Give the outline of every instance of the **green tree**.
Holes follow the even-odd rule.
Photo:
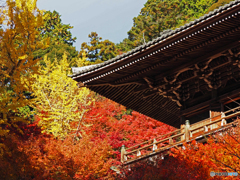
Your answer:
[[[86,57],[87,57],[89,61],[97,63],[108,60],[115,57],[118,53],[116,45],[112,42],[108,40],[106,40],[102,41],[102,37],[99,37],[97,33],[95,32],[90,32],[92,33],[87,36],[90,38],[90,42],[89,44],[85,42],[81,44],[81,50],[79,54],[79,55],[81,58],[86,51]]]
[[[226,4],[232,1],[233,0],[219,0],[211,6],[208,10],[208,12],[212,11],[217,8]]]
[[[70,31],[73,27],[68,24],[63,24],[61,19],[61,15],[59,15],[59,13],[55,11],[51,12],[52,11],[46,11],[44,14],[43,19],[44,17],[44,25],[40,28],[42,37],[47,37],[51,38],[53,44],[60,44],[65,43],[69,45],[74,45],[72,44],[76,41],[76,37],[72,37],[72,35]]]
[[[131,50],[134,46],[134,41],[129,40],[131,39],[126,38],[124,39],[123,40],[123,41],[116,45],[117,47],[118,54],[122,54]]]
[[[178,0],[148,0],[142,9],[139,15],[133,19],[133,26],[128,33],[128,39],[133,43],[128,43],[129,47],[122,50],[131,49],[148,42],[155,38],[160,36],[160,32],[169,29],[173,29],[179,27],[187,22],[192,20],[198,18],[207,12],[209,7],[217,0],[191,0],[193,1],[185,0],[180,1]],[[120,43],[122,44],[126,43],[126,40]],[[123,47],[125,45],[119,45],[119,47]]]
[[[52,11],[46,11],[43,16],[43,19],[44,23],[39,29],[40,33],[40,37],[43,39],[45,38],[49,38],[51,43],[50,43],[49,47],[45,49],[41,49],[37,50],[34,54],[35,58],[43,58],[46,54],[51,60],[52,62],[56,58],[60,60],[65,52],[68,56],[68,61],[70,62],[72,58],[77,57],[78,53],[76,50],[76,48],[72,46],[75,41],[76,41],[76,37],[72,37],[72,33],[69,31],[74,27],[67,24],[63,24],[61,19],[61,15],[59,15],[59,13],[55,11],[51,12]],[[41,64],[44,64],[44,61],[41,61]]]
[[[35,53],[35,56],[37,56],[37,58],[42,58],[42,60],[40,61],[42,65],[45,64],[43,58],[46,55],[52,62],[56,59],[61,59],[65,53],[67,56],[68,61],[72,67],[73,63],[73,59],[77,57],[78,55],[78,51],[77,53],[76,48],[70,45],[66,44],[51,44],[49,47],[43,50],[39,50],[36,55],[36,51]]]

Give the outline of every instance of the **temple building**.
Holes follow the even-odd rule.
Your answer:
[[[172,30],[166,30],[157,38],[126,53],[99,64],[76,68],[72,68],[73,73],[72,78],[77,81],[80,87],[86,87],[95,92],[129,108],[167,124],[178,128],[188,120],[193,124],[202,120],[221,113],[239,104],[240,96],[240,0],[236,0],[217,9],[179,28]]]

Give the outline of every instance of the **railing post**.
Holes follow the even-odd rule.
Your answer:
[[[185,124],[182,124],[180,128],[181,128],[181,133],[184,133],[181,137],[181,141],[184,141],[185,140]]]
[[[121,162],[124,163],[124,161],[128,160],[127,159],[126,155],[125,154],[126,152],[125,147],[126,146],[122,145],[121,150]]]
[[[224,119],[222,119],[221,124],[221,126],[223,126],[227,124],[226,120]],[[221,118],[225,117],[225,113],[223,112],[221,112]]]
[[[209,112],[210,122],[212,122],[212,114],[211,109]],[[213,128],[213,125],[210,125],[210,130],[214,129]]]
[[[186,120],[185,123],[185,141],[189,141],[190,135],[190,124],[189,120]]]
[[[169,139],[169,143],[170,145],[173,144],[173,140],[171,136]]]
[[[208,127],[206,126],[204,126],[204,132],[207,132],[208,131]]]
[[[154,153],[156,149],[157,151],[157,147],[156,142],[157,142],[155,138],[153,141],[153,151]]]
[[[141,151],[139,149],[137,152],[137,156],[141,156]]]

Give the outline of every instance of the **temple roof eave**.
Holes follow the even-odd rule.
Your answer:
[[[96,72],[97,71],[103,71],[107,68],[111,69],[112,66],[117,66],[117,64],[125,64],[121,67],[126,66],[128,66],[129,63],[123,61],[126,61],[133,56],[136,56],[141,53],[141,54],[150,50],[157,46],[161,46],[161,44],[166,44],[160,49],[164,50],[170,47],[182,42],[184,38],[190,38],[195,35],[196,31],[194,32],[190,32],[195,28],[197,28],[197,26],[201,26],[203,24],[207,21],[209,21],[214,18],[221,15],[223,12],[228,11],[234,8],[238,5],[240,4],[240,0],[236,0],[231,2],[230,3],[220,7],[199,18],[184,25],[174,30],[166,30],[160,33],[161,36],[155,39],[128,52],[121,55],[119,55],[114,58],[99,64],[91,65],[83,67],[77,68],[79,67],[73,67],[73,73],[70,77],[74,79],[76,79]],[[170,44],[166,43],[171,39],[175,39],[175,41]],[[180,36],[184,34],[188,34],[187,36],[183,37]],[[137,60],[136,60],[131,63],[133,64],[137,62],[139,61]],[[209,26],[205,27],[206,29],[210,28],[211,27],[208,27],[213,25],[209,25]],[[146,56],[150,56],[154,53],[150,53]],[[191,34],[189,36],[189,33],[193,33]],[[177,38],[175,37],[179,37],[179,39]],[[109,74],[104,74],[107,75]]]
[[[193,97],[195,93],[201,93],[201,88],[209,92],[214,88],[209,79],[215,70],[221,72],[224,77],[220,78],[224,87],[229,79],[240,78],[237,67],[237,61],[235,54],[231,52],[232,48],[236,48],[240,53],[240,0],[236,0],[207,14],[202,17],[183,26],[177,29],[164,31],[159,38],[157,38],[126,53],[99,64],[77,68],[73,66],[73,73],[70,77],[79,82],[79,86],[84,86],[106,97],[131,109],[139,112],[170,125],[175,127],[179,127],[182,108],[182,103],[189,96],[188,93]],[[188,101],[188,107],[201,103],[197,98],[193,101]],[[203,96],[207,103],[212,101],[209,93]],[[228,88],[240,88],[236,85]],[[203,72],[206,67],[209,72]],[[187,82],[192,85],[189,89]],[[221,90],[223,96],[225,92]]]

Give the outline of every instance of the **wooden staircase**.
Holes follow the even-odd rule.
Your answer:
[[[190,125],[189,120],[186,120],[185,125],[182,125],[181,128],[169,133],[144,142],[131,147],[127,148],[123,145],[121,149],[121,161],[124,165],[128,165],[143,159],[150,158],[153,156],[159,155],[163,159],[164,157],[169,151],[172,147],[177,146],[181,146],[185,142],[189,142],[193,140],[201,141],[206,139],[204,138],[209,135],[220,131],[225,130],[233,126],[238,121],[235,121],[240,114],[240,106],[237,107],[224,112],[219,113],[212,117],[203,120],[194,124]],[[227,124],[227,119],[234,119],[232,118],[236,119],[232,122]]]

